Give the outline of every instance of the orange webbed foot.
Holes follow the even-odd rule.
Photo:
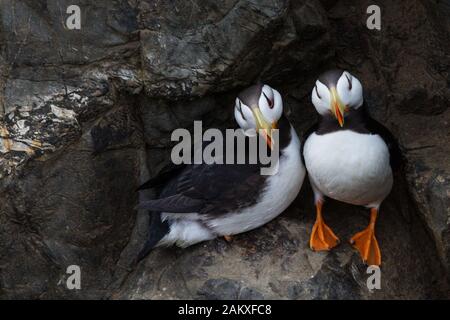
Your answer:
[[[315,251],[329,250],[336,246],[339,242],[338,238],[331,229],[331,228],[326,225],[323,220],[321,213],[322,203],[318,202],[316,206],[317,215],[315,223],[313,227],[310,239],[310,248]]]
[[[364,263],[371,265],[381,266],[381,252],[377,241],[375,235],[375,224],[377,213],[377,209],[373,208],[371,211],[371,221],[368,227],[364,230],[356,234],[351,238],[350,242],[359,252]]]

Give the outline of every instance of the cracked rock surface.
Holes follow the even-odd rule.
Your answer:
[[[409,299],[449,298],[450,246],[450,113],[449,104],[450,37],[449,4],[441,1],[378,1],[382,11],[382,30],[369,30],[365,26],[369,1],[337,0],[228,0],[158,1],[118,0],[111,1],[63,0],[4,0],[0,2],[0,298],[171,299]],[[232,107],[237,91],[259,80],[277,88],[283,95],[286,113],[300,135],[317,119],[308,95],[318,74],[332,67],[346,68],[362,81],[370,113],[396,135],[405,159],[404,169],[396,174],[394,189],[382,206],[376,232],[383,255],[381,290],[367,290],[367,271],[347,240],[368,224],[368,210],[328,200],[323,209],[327,221],[342,241],[332,252],[313,253],[307,245],[314,218],[311,188],[306,181],[296,201],[278,218],[260,229],[236,236],[230,244],[220,239],[185,248],[156,249],[137,266],[132,263],[147,234],[148,214],[133,210],[139,198],[152,197],[152,192],[137,194],[134,189],[170,161],[171,132],[178,127],[192,129],[194,120],[203,120],[203,128],[233,126]],[[74,3],[80,6],[82,17],[81,31],[65,28],[66,8]],[[82,290],[68,290],[66,268],[75,264],[82,268]]]

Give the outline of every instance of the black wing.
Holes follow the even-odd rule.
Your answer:
[[[171,162],[169,164],[164,167],[163,168],[156,176],[150,179],[136,189],[136,191],[147,189],[156,188],[160,187],[166,183],[171,179],[181,172],[186,166],[185,164],[176,165]]]
[[[135,261],[136,263],[140,261],[145,258],[154,246],[158,244],[158,243],[166,234],[170,232],[170,227],[168,222],[162,220],[160,214],[152,214],[149,218],[149,230],[146,241],[137,256]]]
[[[160,212],[183,213],[190,213],[195,212],[201,214],[218,215],[234,211],[240,207],[247,206],[257,201],[259,193],[263,189],[266,176],[260,175],[260,165],[215,165],[200,164],[198,165],[187,165],[167,182],[158,199],[152,200],[139,204],[138,208],[148,209],[151,213],[149,234],[145,244],[138,255],[136,262],[144,258],[157,243],[168,233],[170,228],[168,222],[162,220]],[[159,177],[150,181],[160,181],[163,177]],[[167,176],[165,172],[163,176]]]
[[[137,208],[146,209],[155,212],[190,213],[195,212],[203,214],[222,214],[256,203],[267,177],[260,174],[261,164],[248,164],[249,150],[246,144],[246,164],[197,164],[179,166],[169,165],[161,174],[142,185],[139,189],[155,187],[165,184],[158,199],[150,200],[140,204]],[[235,163],[238,152],[235,145]],[[225,149],[223,153],[225,159]]]
[[[301,155],[303,163],[305,163],[305,161],[303,153],[303,149],[306,141],[311,134],[317,131],[319,126],[319,122],[318,121],[308,129],[306,131],[302,136],[301,143]]]
[[[169,162],[168,164],[164,166],[156,176],[150,179],[136,189],[136,191],[147,189],[152,189],[154,188],[159,189],[163,186],[169,181],[173,178],[180,174],[182,170],[183,170],[188,166],[185,164],[174,164],[173,162]],[[211,142],[205,141],[202,144],[202,148],[205,148]],[[191,148],[195,147],[192,144]]]
[[[367,115],[366,124],[367,129],[372,133],[380,135],[388,147],[390,155],[390,165],[393,170],[399,169],[403,163],[402,154],[400,148],[396,139],[388,129],[380,123],[374,119]]]
[[[222,214],[236,209],[240,207],[247,206],[257,201],[258,195],[264,185],[266,177],[260,174],[260,166],[244,164],[223,165],[217,164],[199,164],[197,165],[189,165],[178,175],[171,180],[163,190],[159,199],[151,200],[141,203],[137,208],[144,209],[148,209],[155,212],[190,213],[195,212],[203,214]]]

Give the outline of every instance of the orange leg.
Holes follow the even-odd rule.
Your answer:
[[[227,242],[231,242],[233,239],[233,237],[229,235],[225,235],[224,238]]]
[[[359,252],[364,262],[370,265],[381,265],[381,254],[379,246],[375,236],[375,225],[377,217],[378,211],[376,208],[372,208],[371,213],[369,226],[364,230],[356,234],[351,238],[350,242]]]
[[[310,248],[316,251],[329,250],[334,247],[339,243],[339,239],[337,237],[333,232],[324,222],[322,216],[322,202],[318,201],[316,204],[316,221],[313,227],[310,239]]]

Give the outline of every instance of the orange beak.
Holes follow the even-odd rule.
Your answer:
[[[271,135],[267,133],[267,131],[266,130],[262,130],[262,132],[263,136],[266,141],[266,142],[270,149],[273,149],[273,143],[271,137]]]
[[[256,122],[257,127],[257,131],[262,135],[270,149],[273,150],[274,143],[272,137],[272,129],[277,129],[277,123],[275,122],[271,124],[265,120],[261,112],[258,107],[253,107],[252,109]]]
[[[343,127],[344,123],[344,113],[346,109],[346,107],[342,102],[336,90],[337,89],[333,87],[332,89],[331,87],[331,108],[335,116],[338,121],[340,126]]]

